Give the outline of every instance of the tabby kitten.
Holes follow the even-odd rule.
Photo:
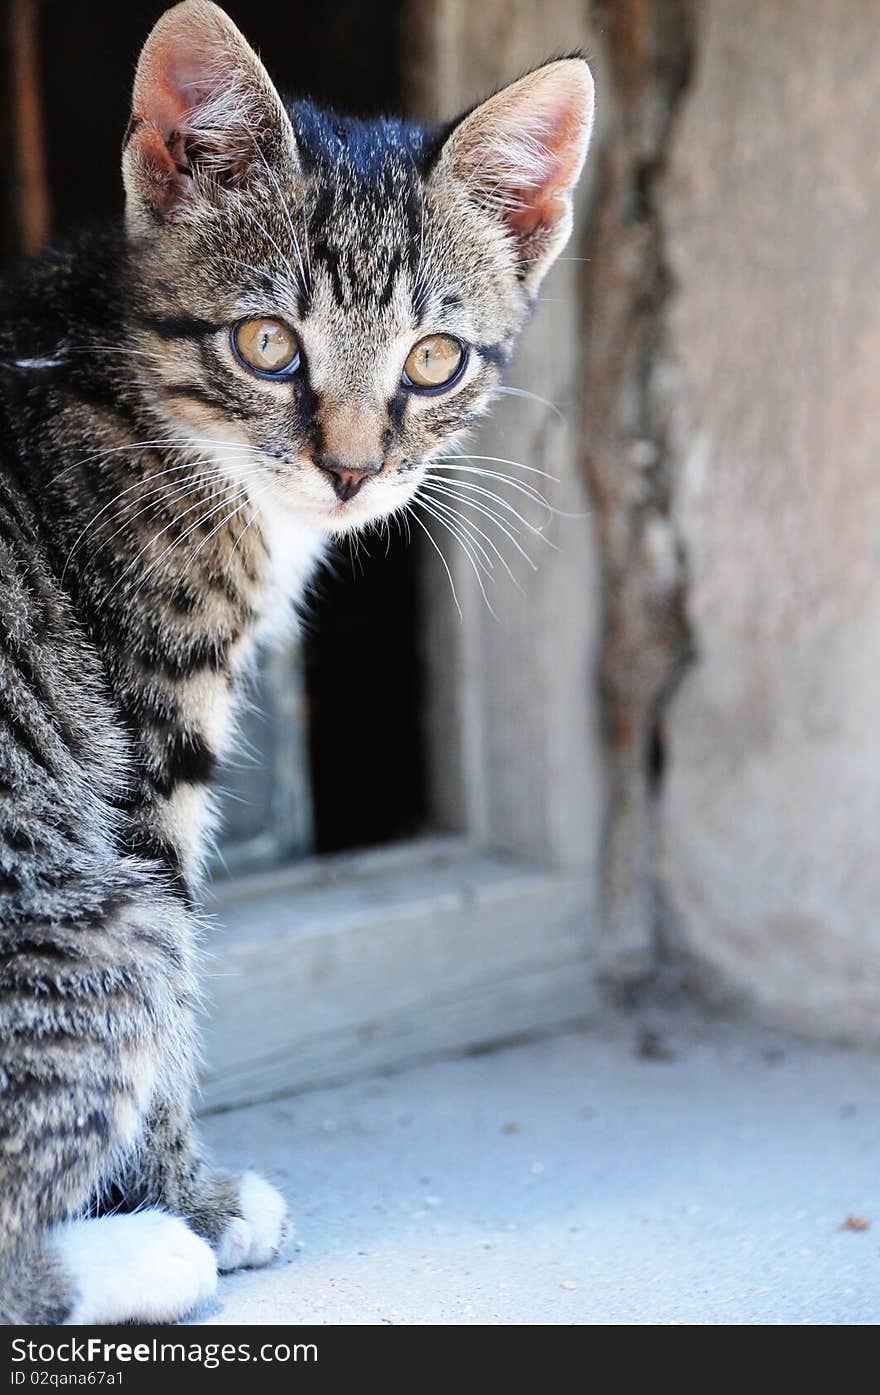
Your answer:
[[[127,206],[124,230],[89,238],[30,267],[1,293],[0,374],[0,1316],[6,1323],[172,1321],[210,1297],[219,1271],[269,1263],[286,1236],[286,1203],[262,1178],[216,1172],[203,1156],[191,1125],[199,924],[193,906],[212,822],[208,783],[233,728],[237,693],[259,643],[284,628],[329,539],[404,509],[432,460],[484,411],[546,271],[570,233],[572,189],[584,160],[591,124],[592,78],[580,57],[547,63],[441,130],[429,131],[391,119],[359,123],[299,102],[286,109],[258,58],[226,15],[207,0],[187,0],[162,16],[141,53],[123,159]]]

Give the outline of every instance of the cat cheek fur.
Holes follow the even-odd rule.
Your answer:
[[[217,1267],[268,1263],[287,1233],[285,1202],[265,1181],[218,1172],[203,1155],[190,1118],[196,1056],[194,1023],[202,974],[195,896],[213,823],[210,778],[233,737],[238,700],[259,645],[284,632],[329,536],[386,516],[410,500],[427,468],[483,414],[546,272],[569,234],[572,192],[589,140],[593,84],[580,57],[548,62],[438,133],[392,119],[363,123],[296,102],[286,109],[259,59],[224,13],[206,0],[189,0],[162,15],[140,57],[122,166],[127,197],[125,229],[90,235],[30,266],[0,291],[0,1217],[0,1322],[171,1320],[213,1292]],[[303,368],[283,383],[254,378],[231,355],[229,331],[240,318],[280,317],[300,339]],[[470,347],[466,374],[449,392],[421,398],[404,390],[400,376],[410,347],[428,332],[454,334]]]

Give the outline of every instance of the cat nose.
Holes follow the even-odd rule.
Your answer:
[[[382,461],[372,461],[358,466],[344,465],[333,457],[326,457],[318,466],[326,473],[330,475],[335,494],[341,502],[346,502],[355,496],[369,476],[377,474],[382,468]]]

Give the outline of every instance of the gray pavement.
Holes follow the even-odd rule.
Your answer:
[[[294,1214],[297,1233],[276,1266],[223,1279],[219,1304],[202,1322],[358,1324],[848,1324],[880,1321],[880,1059],[867,1053],[823,1047],[737,1025],[657,1013],[616,1019],[599,1028],[350,1084],[208,1118],[204,1129],[223,1163],[256,1166],[286,1192]]]

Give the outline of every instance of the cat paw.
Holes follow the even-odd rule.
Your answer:
[[[266,1266],[277,1255],[289,1232],[289,1222],[286,1203],[280,1193],[257,1174],[248,1172],[242,1176],[239,1188],[239,1204],[242,1214],[229,1222],[216,1247],[216,1259],[218,1270],[225,1272],[245,1267],[250,1268]]]
[[[182,1317],[204,1304],[217,1290],[217,1269],[214,1255],[207,1243],[192,1232],[183,1220],[156,1209],[67,1223],[53,1231],[53,1246],[77,1294],[68,1322],[72,1324],[111,1324],[135,1321],[169,1323]]]

